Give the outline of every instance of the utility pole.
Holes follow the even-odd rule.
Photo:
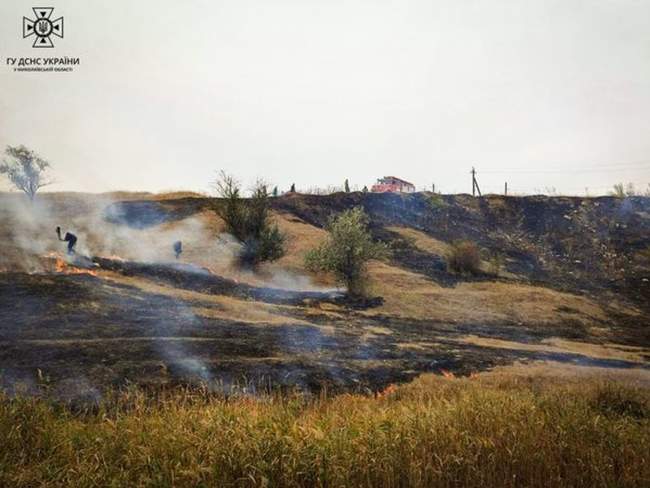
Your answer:
[[[472,177],[472,195],[476,197],[476,193],[478,193],[478,196],[481,197],[481,192],[478,183],[476,179],[476,172],[474,167],[473,166],[471,171]]]
[[[507,182],[505,182],[504,195],[507,196],[508,192],[508,186]]]
[[[432,193],[435,193],[435,183],[433,183],[432,186]]]

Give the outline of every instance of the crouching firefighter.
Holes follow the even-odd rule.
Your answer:
[[[56,228],[56,232],[59,240],[63,242],[67,242],[67,251],[68,255],[76,254],[74,248],[77,242],[77,236],[67,231],[62,239],[61,234],[61,229],[58,225]]]

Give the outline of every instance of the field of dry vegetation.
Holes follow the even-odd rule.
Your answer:
[[[424,376],[411,384],[387,389],[373,396],[349,394],[311,399],[298,395],[224,398],[196,390],[159,392],[156,398],[135,389],[105,399],[96,410],[74,413],[41,400],[19,399],[0,401],[0,436],[4,443],[0,455],[0,484],[7,486],[346,486],[481,487],[558,486],[569,487],[645,487],[650,483],[650,391],[597,381],[558,381],[503,376],[481,379],[461,379]]]
[[[224,224],[211,209],[212,199],[196,194],[42,194],[30,208],[16,195],[0,194],[0,233],[10,236],[0,262],[0,486],[326,486],[517,487],[521,486],[642,487],[650,485],[650,198],[487,197],[345,193],[325,196],[289,195],[272,199],[272,220],[287,237],[287,253],[281,259],[248,270],[233,264],[238,245],[223,233]],[[358,205],[368,214],[371,238],[384,243],[391,253],[368,266],[368,298],[352,301],[328,273],[309,273],[304,256],[325,239],[328,217]],[[53,230],[58,224],[80,236],[76,258],[67,258]],[[471,250],[469,266],[450,267],[453,252]],[[176,239],[183,242],[183,254],[176,261],[171,246]]]

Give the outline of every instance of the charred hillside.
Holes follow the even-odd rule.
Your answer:
[[[321,196],[317,195],[289,194],[273,199],[272,206],[276,211],[290,214],[304,222],[321,228],[325,226],[330,216],[355,206],[362,206],[369,216],[374,236],[389,243],[393,250],[393,258],[403,267],[422,273],[442,283],[456,283],[456,278],[446,272],[444,256],[424,251],[392,229],[399,227],[414,229],[445,243],[468,239],[481,247],[485,261],[496,260],[502,263],[501,269],[521,279],[560,289],[579,291],[611,290],[621,292],[640,304],[650,301],[650,255],[650,197],[615,198],[551,197],[546,196],[508,197],[493,195],[477,198],[467,195],[441,195],[424,192],[412,194],[378,194],[354,192]],[[210,208],[214,201],[207,198],[183,198],[163,201],[128,201],[115,204],[107,208],[107,219],[136,228],[140,228],[180,219]]]
[[[11,242],[0,258],[0,309],[6,319],[0,328],[0,388],[12,392],[19,383],[38,393],[42,381],[58,397],[86,386],[89,392],[130,382],[144,385],[207,384],[228,390],[242,385],[356,391],[377,390],[427,371],[472,374],[515,362],[554,362],[647,375],[650,257],[649,198],[472,197],[468,195],[342,193],[324,196],[291,194],[271,199],[273,221],[287,235],[287,255],[253,270],[242,268],[235,259],[239,244],[224,232],[224,223],[213,210],[217,200],[194,196],[175,197],[44,194],[32,206],[15,195],[1,195],[0,226]],[[333,277],[308,272],[304,255],[324,241],[329,217],[356,206],[365,208],[374,237],[387,243],[392,252],[386,261],[372,261],[368,268],[370,300],[354,302],[337,288]],[[469,276],[447,270],[448,253],[454,241],[473,241],[480,249],[480,266]],[[57,225],[80,236],[76,256],[69,256],[54,231]],[[183,255],[175,257],[173,243],[183,241]]]
[[[489,196],[476,198],[466,195],[435,195],[428,193],[406,194],[373,194],[354,193],[324,196],[292,195],[274,200],[275,208],[291,213],[313,225],[325,226],[329,215],[359,204],[368,213],[375,236],[392,243],[395,258],[402,265],[443,281],[454,280],[445,272],[444,257],[424,252],[387,228],[397,226],[413,228],[443,242],[467,240],[477,243],[482,249],[486,259],[497,258],[503,260],[504,269],[524,279],[563,289],[586,290],[612,289],[622,291],[640,303],[646,302],[650,296],[648,249],[650,245],[650,199],[646,197],[620,199],[612,197],[589,198],[532,196],[528,197]]]

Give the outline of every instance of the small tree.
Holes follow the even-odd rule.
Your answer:
[[[278,188],[279,187],[275,186],[272,193],[273,197],[278,197]]]
[[[262,262],[277,260],[285,254],[286,237],[270,219],[269,197],[266,184],[261,181],[256,182],[250,199],[246,199],[241,196],[241,189],[239,183],[231,176],[222,171],[214,186],[222,200],[213,206],[215,211],[223,220],[227,231],[243,245],[239,256],[242,263],[254,266]]]
[[[368,187],[364,185],[363,189],[362,190],[363,193],[367,193],[368,191]]]
[[[344,186],[344,190],[347,194],[348,193],[350,192],[350,188],[348,179],[345,179]]]
[[[338,281],[346,285],[349,294],[353,296],[361,296],[365,294],[367,282],[367,263],[372,259],[380,259],[386,257],[389,251],[385,244],[373,241],[367,227],[369,219],[361,207],[357,207],[330,218],[327,227],[329,235],[327,241],[307,253],[305,260],[307,268],[313,271],[320,271],[333,272]]]
[[[49,163],[34,152],[23,145],[15,147],[7,146],[5,153],[11,159],[0,164],[0,174],[5,174],[12,184],[18,189],[22,191],[33,201],[38,190],[51,183],[44,178],[44,172],[50,167]]]

